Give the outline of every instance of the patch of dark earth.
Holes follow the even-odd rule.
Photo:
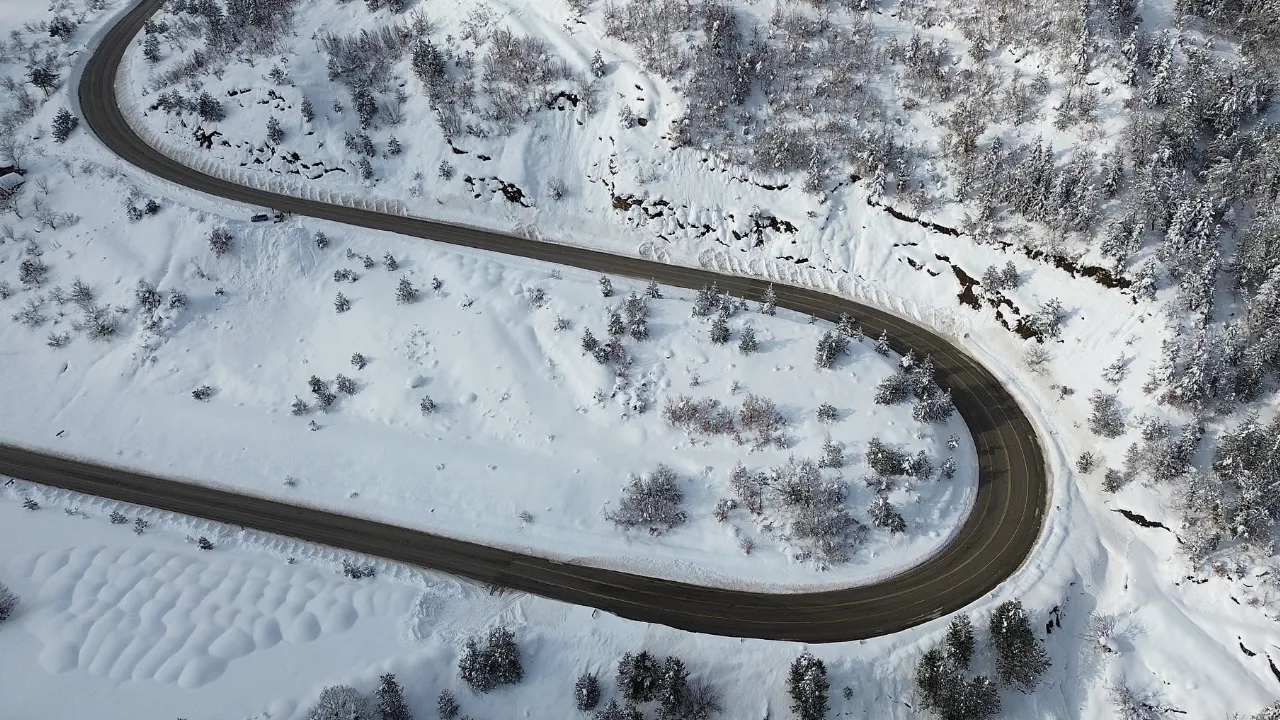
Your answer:
[[[1161,522],[1151,520],[1140,514],[1127,510],[1121,508],[1117,508],[1112,511],[1119,513],[1131,521],[1145,528],[1160,528],[1172,532],[1172,530]]]

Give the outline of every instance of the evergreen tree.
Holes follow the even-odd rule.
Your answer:
[[[446,689],[441,691],[437,700],[437,711],[438,715],[441,720],[453,720],[458,717],[460,710],[459,705],[451,691]]]
[[[655,658],[647,651],[642,651],[636,654],[626,653],[618,663],[617,676],[617,685],[625,701],[632,704],[648,702],[654,699],[657,694],[662,678],[662,669]]]
[[[206,122],[218,122],[225,119],[225,111],[221,103],[206,91],[200,94],[196,103],[196,110],[199,117]]]
[[[924,396],[919,398],[913,409],[913,418],[919,422],[932,423],[944,422],[954,413],[955,409],[950,390],[939,390],[935,384]]]
[[[718,284],[714,282],[703,286],[696,295],[692,312],[693,317],[708,317],[716,310],[720,307],[721,299]]]
[[[592,720],[644,720],[643,713],[633,705],[629,705],[625,707],[620,706],[616,700],[611,700],[606,707],[595,713]]]
[[[882,332],[878,339],[876,341],[874,347],[875,352],[884,356],[888,356],[890,352],[890,348],[886,332]]]
[[[752,355],[757,351],[758,345],[753,328],[750,326],[746,326],[742,330],[738,347],[741,354],[746,355]]]
[[[62,108],[55,116],[52,125],[52,136],[56,143],[63,143],[68,138],[70,134],[78,125],[79,119],[71,114],[66,108]]]
[[[1048,655],[1040,641],[1036,638],[1028,617],[1019,600],[1010,600],[998,606],[990,619],[989,628],[991,646],[998,653],[997,672],[1001,682],[1015,687],[1024,692],[1031,692],[1038,683],[1041,676],[1051,665]]]
[[[802,720],[825,720],[829,705],[829,683],[824,662],[806,651],[791,664],[788,676],[788,692],[792,701],[791,710]]]
[[[417,298],[418,294],[418,290],[414,287],[406,276],[402,276],[399,281],[396,293],[396,300],[398,304],[408,304],[414,302]]]
[[[658,299],[662,298],[661,290],[655,280],[651,280],[647,286],[645,292],[645,297],[652,299]]]
[[[971,621],[968,615],[962,613],[953,618],[948,628],[944,642],[946,659],[955,668],[965,670],[969,668],[975,648],[975,640]]]
[[[822,457],[819,463],[820,466],[826,468],[839,468],[844,466],[844,458],[842,449],[829,435],[824,442],[822,450]]]
[[[155,34],[148,34],[144,40],[144,49],[143,56],[149,63],[154,64],[159,62],[161,58],[159,37]]]
[[[394,256],[390,252],[386,252],[383,259],[386,269],[393,272],[397,270],[400,265]]]
[[[584,354],[591,354],[595,352],[599,346],[599,342],[591,332],[589,328],[583,330],[584,331],[581,342],[581,347]]]
[[[459,677],[478,693],[486,693],[503,685],[519,683],[523,678],[523,669],[513,632],[505,628],[494,628],[489,633],[486,646],[481,648],[474,638],[467,640],[462,656],[459,661]]]
[[[597,49],[592,56],[590,65],[593,76],[597,78],[601,78],[605,75],[606,69],[606,65],[599,50]]]
[[[615,311],[610,313],[608,328],[608,332],[611,337],[619,337],[625,333],[626,327],[623,322],[621,315]]]
[[[606,298],[613,296],[613,288],[611,279],[603,275],[598,279],[601,295]]]
[[[769,315],[774,315],[776,311],[777,297],[773,284],[769,284],[766,288],[762,295],[760,308],[759,310],[762,314]]]
[[[341,292],[338,292],[334,303],[336,312],[340,314],[349,310],[351,306],[350,300]]]
[[[380,676],[380,687],[375,691],[376,709],[380,720],[414,720],[404,700],[402,690],[394,675],[388,673]]]
[[[0,583],[0,623],[6,622],[12,615],[19,603],[19,599],[17,595],[6,586]]]
[[[357,370],[365,369],[364,368],[367,364],[367,358],[361,353],[357,352],[352,354],[350,362]]]
[[[836,330],[839,335],[847,339],[852,339],[858,336],[860,332],[852,316],[846,313],[841,313]]]
[[[1099,436],[1109,438],[1118,438],[1125,432],[1125,422],[1124,411],[1116,394],[1112,393],[1104,393],[1100,390],[1095,390],[1089,401],[1091,408],[1088,424],[1090,431]]]
[[[712,322],[709,334],[711,342],[715,344],[724,344],[728,342],[730,338],[730,331],[727,320],[727,315],[721,311]]]
[[[278,119],[274,116],[270,116],[267,122],[266,129],[267,139],[270,144],[275,145],[279,145],[284,138],[284,132]]]
[[[689,700],[688,683],[688,671],[682,661],[674,656],[668,656],[664,662],[656,698],[659,705],[659,719],[664,720],[682,720]]]
[[[314,122],[315,114],[314,107],[309,98],[303,98],[300,105],[300,112],[303,119],[308,123]]]
[[[583,712],[590,712],[598,706],[601,698],[601,690],[598,678],[595,673],[585,672],[575,681],[573,693],[576,710]]]
[[[886,495],[882,493],[878,493],[868,509],[868,513],[876,526],[886,529],[892,534],[905,533],[906,526],[905,521],[901,514],[889,501]]]
[[[818,342],[815,354],[815,366],[819,369],[830,369],[838,356],[847,350],[848,342],[846,338],[827,330]]]

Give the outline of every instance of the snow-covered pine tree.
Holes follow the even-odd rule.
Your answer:
[[[418,291],[409,280],[407,276],[402,276],[399,281],[396,293],[396,300],[398,304],[408,304],[414,302],[418,296]]]
[[[759,311],[763,314],[768,315],[774,315],[776,311],[777,299],[776,291],[774,289],[773,284],[769,284],[764,291],[761,298],[761,302]]]
[[[582,712],[589,712],[595,710],[601,700],[601,689],[598,677],[595,673],[584,672],[575,681],[573,692],[575,708]]]
[[[635,654],[625,653],[618,663],[617,674],[617,685],[625,701],[630,704],[649,702],[655,698],[658,692],[662,678],[662,669],[657,660],[647,650]]]
[[[339,314],[343,313],[349,310],[351,306],[351,302],[342,292],[338,292],[334,301],[335,311]]]
[[[787,683],[789,695],[792,701],[791,710],[802,720],[824,720],[829,707],[829,684],[825,663],[806,651],[796,658],[790,666]]]
[[[826,331],[820,339],[815,350],[815,367],[819,369],[830,369],[838,356],[847,351],[848,340],[832,331]]]
[[[738,347],[741,354],[746,355],[752,355],[757,351],[758,345],[753,328],[750,326],[746,326],[742,330]]]
[[[607,298],[612,296],[614,291],[611,280],[609,277],[602,275],[598,281],[601,294],[603,297]]]
[[[159,62],[161,58],[160,49],[160,43],[158,35],[150,34],[144,38],[144,49],[143,56],[149,63],[154,64]]]
[[[500,626],[491,630],[487,638],[486,646],[481,648],[475,638],[467,639],[462,656],[459,660],[459,677],[478,693],[486,693],[503,685],[519,683],[523,678],[523,670],[513,632]]]
[[[6,622],[12,615],[19,603],[19,599],[17,595],[4,584],[0,583],[0,623]]]
[[[890,347],[888,342],[887,333],[882,331],[882,333],[876,341],[874,345],[874,351],[883,356],[888,356],[890,353]]]
[[[730,338],[730,331],[727,320],[727,315],[723,312],[717,314],[711,325],[709,332],[710,341],[714,344],[724,344],[728,342]]]
[[[682,660],[674,656],[668,656],[664,661],[656,697],[659,707],[659,720],[683,720],[689,699],[688,684],[689,673]]]
[[[940,391],[935,384],[931,391],[919,398],[913,408],[913,418],[919,422],[932,423],[938,423],[946,421],[955,411],[954,403],[949,389]]]
[[[1015,687],[1024,692],[1031,692],[1051,663],[1042,643],[1036,638],[1028,617],[1019,600],[1010,600],[998,605],[989,622],[990,644],[997,653],[997,674],[1002,682]]]
[[[52,136],[56,143],[64,143],[72,131],[74,131],[78,125],[79,119],[70,113],[69,109],[63,108],[56,114],[52,123]]]
[[[278,145],[284,140],[284,131],[278,119],[274,116],[269,116],[266,126],[266,134],[268,143],[272,145]]]
[[[402,689],[391,672],[380,676],[380,685],[375,692],[376,708],[379,720],[413,720],[412,715],[404,699]]]
[[[905,521],[901,514],[889,501],[887,495],[878,492],[868,508],[868,513],[875,525],[887,530],[892,534],[904,533],[906,527]]]
[[[951,666],[961,670],[968,670],[976,647],[971,620],[967,614],[961,613],[954,617],[949,625],[944,641],[945,655]]]
[[[822,457],[819,463],[820,467],[829,468],[838,468],[843,467],[844,463],[843,449],[829,435],[824,441],[822,448]]]
[[[1125,432],[1125,422],[1124,411],[1116,394],[1112,393],[1104,393],[1100,390],[1095,390],[1089,401],[1091,409],[1088,424],[1090,431],[1099,436],[1109,438],[1118,438]]]
[[[441,720],[453,720],[458,717],[460,711],[460,707],[452,692],[446,689],[441,691],[437,699],[437,711],[438,715]]]

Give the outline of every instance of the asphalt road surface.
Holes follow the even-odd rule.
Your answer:
[[[778,285],[778,305],[832,321],[848,311],[870,336],[886,331],[895,350],[932,355],[940,384],[951,389],[956,406],[975,440],[979,462],[979,485],[974,509],[949,546],[919,566],[872,585],[816,593],[770,594],[711,588],[564,563],[194,483],[0,445],[0,474],[48,485],[251,528],[377,556],[685,630],[729,636],[821,642],[846,641],[890,634],[959,609],[994,589],[1021,566],[1038,539],[1049,492],[1044,457],[1031,423],[1001,383],[977,361],[937,334],[888,313],[815,290]],[[254,190],[196,172],[150,148],[126,124],[114,94],[114,80],[126,47],[163,0],[145,0],[106,33],[87,64],[79,86],[80,104],[88,126],[108,148],[148,173],[210,195],[292,213],[488,251],[689,288],[714,281],[736,296],[758,300],[765,282],[440,223],[342,207]]]

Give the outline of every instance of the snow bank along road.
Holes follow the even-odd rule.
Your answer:
[[[869,335],[886,331],[895,350],[932,355],[940,384],[952,390],[955,404],[973,435],[979,458],[979,488],[973,511],[948,547],[915,568],[872,585],[814,593],[768,594],[717,589],[553,561],[348,516],[0,444],[0,473],[29,481],[275,533],[472,578],[476,580],[696,632],[732,636],[817,642],[846,641],[892,633],[961,608],[990,591],[1019,568],[1038,540],[1049,490],[1044,458],[1033,427],[1008,391],[978,362],[939,335],[887,313],[815,290],[778,286],[778,305],[833,321],[842,312],[852,313]],[[172,182],[222,198],[328,220],[472,248],[690,288],[714,281],[736,296],[758,299],[766,282],[521,238],[477,229],[338,206],[251,189],[189,169],[142,142],[120,112],[114,82],[126,48],[164,0],[144,0],[103,35],[86,66],[78,88],[82,112],[89,127],[112,151],[145,171]]]

